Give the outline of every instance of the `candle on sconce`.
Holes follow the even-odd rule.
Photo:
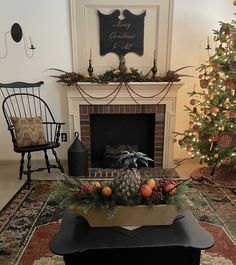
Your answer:
[[[151,69],[152,75],[155,76],[157,72],[156,61],[156,51],[154,48],[154,54],[153,63],[153,67]]]
[[[30,35],[29,38],[30,45],[32,45],[32,40]]]
[[[210,50],[211,49],[210,45],[209,36],[207,36],[207,43],[206,50]]]
[[[93,74],[92,59],[92,49],[90,49],[89,54],[89,63],[88,70],[87,68],[90,78]]]

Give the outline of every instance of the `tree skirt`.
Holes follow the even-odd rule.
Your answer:
[[[0,264],[9,265],[45,265],[64,265],[62,259],[49,251],[48,245],[54,234],[58,231],[63,210],[59,208],[58,203],[51,195],[51,185],[54,181],[33,181],[33,187],[29,191],[23,187],[7,206],[3,210],[0,214]],[[209,265],[213,264],[228,265],[236,264],[236,249],[235,245],[236,231],[236,207],[231,203],[236,201],[235,195],[231,195],[231,191],[223,189],[217,189],[203,185],[197,185],[188,195],[190,209],[201,224],[206,229],[215,237],[216,243],[214,247],[204,252],[202,256],[202,265]],[[214,263],[209,263],[209,260],[214,261]]]
[[[205,181],[210,185],[212,185],[220,187],[226,187],[232,189],[236,189],[236,169],[229,168],[224,166],[223,166],[216,168],[213,176],[212,173],[213,169],[209,167],[205,167],[199,168],[193,171],[190,175],[190,177],[196,180],[201,181]]]

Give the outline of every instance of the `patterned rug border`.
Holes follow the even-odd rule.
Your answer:
[[[5,216],[4,215],[4,211],[5,212],[7,208],[10,208],[11,213],[6,219],[5,223],[1,229],[0,228],[0,233],[2,233],[7,226],[11,221],[13,217],[17,214],[17,211],[21,209],[22,206],[28,198],[30,198],[31,194],[33,191],[37,191],[37,186],[40,186],[45,184],[45,183],[49,186],[56,180],[33,180],[30,189],[27,188],[25,182],[22,186],[15,194],[12,198],[4,207],[1,211],[0,214],[0,218]],[[48,203],[52,197],[52,191],[47,194],[45,201],[41,201],[42,204],[40,209],[34,217],[32,224],[31,222],[31,227],[27,230],[27,234],[26,236],[21,243],[21,244],[7,264],[12,265],[16,265],[16,260],[17,262],[24,251],[24,250],[35,230],[40,225],[36,225],[41,215],[44,211],[48,204]],[[20,195],[20,200],[17,203],[17,200]],[[21,197],[21,193],[23,193],[22,199]],[[6,255],[8,255],[8,251],[7,250]]]
[[[0,218],[1,216],[17,198],[24,189],[26,184],[26,181],[21,187],[13,196],[1,210],[0,213]],[[29,194],[33,187],[31,187],[29,191],[25,190],[26,191],[24,196],[23,196],[21,200],[11,214],[11,215],[6,222],[1,228],[0,226],[0,234],[5,227],[9,221],[20,207],[22,203],[26,198]]]
[[[37,226],[34,227],[34,230],[33,228],[30,235],[27,239],[27,241],[25,245],[22,245],[22,249],[19,250],[20,254],[16,253],[18,254],[17,257],[18,257],[17,260],[15,260],[17,259],[13,260],[17,262],[11,265],[18,265],[18,263],[19,263],[21,259],[24,254],[24,252],[30,243],[31,240],[34,235],[34,234],[38,228],[49,225],[50,224],[55,224],[59,223],[60,225],[61,221],[61,218],[58,222],[54,221],[56,222],[51,222]]]
[[[225,233],[235,246],[236,248],[236,243],[234,239],[234,237],[231,233],[230,235],[229,233],[225,228],[225,227],[220,225],[207,222],[203,221],[199,221],[200,225],[201,223],[204,224],[209,224],[213,226],[215,226],[219,228],[222,228],[223,229]]]
[[[225,231],[226,233],[235,245],[236,245],[236,239],[235,237],[227,226],[225,222],[222,219],[216,212],[214,209],[206,199],[204,195],[203,195],[201,191],[200,191],[195,188],[195,189],[199,194],[211,210],[216,217],[221,223],[222,224],[221,226]],[[215,223],[214,225],[216,225]]]
[[[45,201],[44,205],[39,212],[32,225],[32,226],[28,232],[28,234],[24,240],[22,244],[22,245],[17,252],[17,253],[14,259],[12,260],[11,265],[15,265],[19,262],[20,258],[19,258],[24,252],[24,250],[30,241],[34,233],[37,228],[41,226],[36,226],[34,225],[36,224],[38,219],[43,212],[48,202],[52,196],[52,193],[50,193],[47,200]],[[15,263],[16,261],[17,259],[17,263]]]

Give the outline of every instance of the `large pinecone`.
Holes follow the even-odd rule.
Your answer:
[[[132,197],[136,195],[137,195],[138,192],[141,184],[141,176],[139,172],[135,169],[128,169],[128,170],[115,177],[113,181],[113,191],[114,189],[116,195],[116,199],[119,203],[120,204],[131,204],[132,202]]]

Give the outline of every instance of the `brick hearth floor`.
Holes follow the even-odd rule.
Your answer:
[[[149,178],[150,177],[175,177],[173,178],[179,177],[178,173],[175,170],[171,169],[150,168],[149,168],[143,168],[139,170],[142,176]],[[94,179],[101,178],[112,178],[118,175],[121,170],[122,169],[108,169],[94,168],[90,168],[89,171],[89,177],[87,178],[91,179],[96,178]]]

